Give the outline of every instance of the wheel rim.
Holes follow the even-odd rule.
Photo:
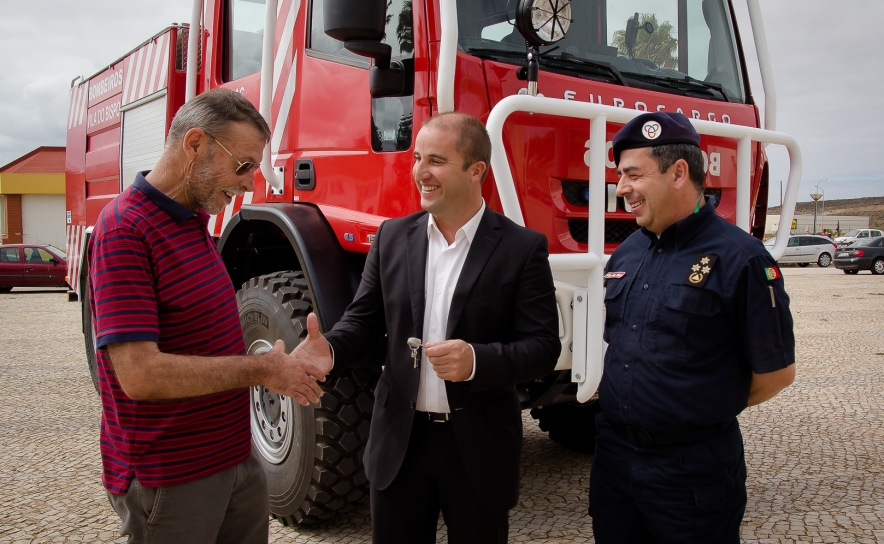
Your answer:
[[[820,256],[819,262],[818,264],[823,267],[828,267],[831,262],[831,258],[828,254],[824,254]]]
[[[278,394],[263,386],[259,385],[251,388],[251,421],[254,444],[264,458],[275,464],[280,464],[285,460],[291,449],[291,436],[293,432],[293,406],[291,398]],[[269,351],[274,346],[266,339],[257,339],[250,345],[248,351],[248,355],[260,355]]]
[[[876,273],[880,274],[884,274],[884,261],[880,260],[879,260],[874,263],[874,268]]]

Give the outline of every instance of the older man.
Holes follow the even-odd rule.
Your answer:
[[[553,281],[547,259],[547,239],[541,234],[519,226],[487,208],[480,192],[490,162],[491,144],[485,128],[478,119],[461,113],[446,113],[427,120],[415,139],[413,177],[424,211],[383,223],[369,252],[358,293],[340,322],[323,339],[316,337],[298,346],[322,367],[330,364],[329,344],[333,347],[337,365],[351,364],[367,347],[386,337],[387,361],[376,390],[370,436],[364,461],[371,488],[372,540],[377,544],[434,544],[438,516],[442,513],[451,543],[507,543],[508,510],[517,504],[522,430],[520,405],[514,386],[552,372],[560,350]],[[423,340],[423,349],[411,339]]]
[[[765,402],[794,381],[794,338],[788,297],[776,263],[758,240],[717,216],[714,204],[704,199],[704,163],[697,133],[686,117],[673,113],[650,113],[635,118],[614,137],[613,150],[620,178],[616,192],[630,205],[640,228],[613,253],[606,267],[606,310],[605,340],[609,343],[599,395],[602,412],[597,418],[597,442],[590,482],[590,506],[597,543],[736,543],[747,498],[742,438],[736,417],[745,407]]]
[[[286,353],[280,340],[266,356],[246,356],[233,286],[207,229],[208,215],[218,213],[236,195],[253,189],[254,170],[271,133],[262,117],[244,97],[229,90],[212,90],[182,105],[171,125],[164,152],[153,171],[139,173],[132,185],[103,209],[88,247],[91,304],[96,332],[99,381],[103,412],[101,427],[102,479],[111,503],[122,519],[121,535],[129,535],[129,542],[266,543],[268,538],[268,496],[262,468],[251,454],[248,387],[263,384],[302,403],[317,402],[321,392],[315,380],[323,380],[328,368],[301,362]]]

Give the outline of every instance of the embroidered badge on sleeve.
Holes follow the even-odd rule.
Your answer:
[[[771,267],[765,268],[765,273],[767,280],[772,281],[777,279],[782,276],[778,268],[774,266],[775,267]]]

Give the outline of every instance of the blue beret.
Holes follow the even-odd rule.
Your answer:
[[[699,147],[700,137],[686,116],[680,113],[660,112],[653,112],[640,115],[629,122],[616,134],[613,140],[613,152],[615,164],[619,165],[621,152],[625,150],[675,144],[689,144]]]

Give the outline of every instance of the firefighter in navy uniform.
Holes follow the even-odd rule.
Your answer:
[[[590,510],[596,543],[737,543],[746,503],[746,474],[742,438],[736,416],[745,408],[770,399],[794,381],[794,333],[788,298],[779,269],[760,241],[717,216],[714,204],[703,195],[704,164],[697,133],[683,114],[655,112],[641,115],[623,127],[614,139],[613,150],[620,178],[616,192],[630,204],[640,226],[613,254],[606,267],[606,318],[604,338],[608,343],[599,395],[601,411],[597,419],[597,442],[590,480]]]

